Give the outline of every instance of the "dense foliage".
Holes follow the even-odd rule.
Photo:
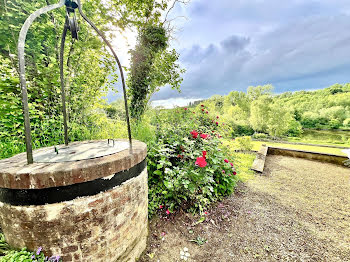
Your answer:
[[[232,91],[226,96],[214,96],[203,102],[211,109],[217,111],[228,126],[229,134],[233,137],[245,135],[254,135],[255,138],[279,137],[288,136],[299,136],[305,128],[322,129],[349,129],[350,117],[350,84],[337,84],[328,88],[315,91],[301,91],[293,93],[289,92],[278,95],[272,93],[273,87],[270,85],[251,87],[248,88],[247,92]]]
[[[113,89],[117,80],[115,60],[106,46],[90,27],[77,15],[80,29],[78,41],[73,42],[67,37],[65,52],[65,61],[66,93],[69,122],[69,137],[71,141],[113,136],[118,128],[121,137],[125,133],[124,129],[120,132],[121,125],[110,121],[103,109],[104,103],[103,97],[109,89]],[[28,31],[26,46],[26,74],[28,89],[30,116],[34,148],[62,143],[63,139],[60,86],[59,81],[59,51],[61,34],[65,19],[65,10],[62,8],[38,17]],[[21,99],[17,67],[17,41],[20,29],[29,14],[42,7],[57,2],[52,0],[31,1],[27,0],[12,1],[4,0],[0,7],[0,115],[0,158],[24,151],[24,134]],[[133,0],[110,0],[106,1],[96,0],[83,1],[83,9],[86,14],[105,34],[109,40],[114,39],[115,32],[120,32],[126,28],[132,29],[147,28],[152,24],[160,24],[159,20],[163,13],[168,11],[168,1],[149,0],[145,1]],[[175,74],[180,72],[176,63],[178,56],[175,50],[167,50],[168,45],[164,33],[158,32],[160,39],[162,52],[154,52],[153,62],[150,74],[152,81],[150,88],[155,92],[160,85],[171,82],[178,83],[180,76]],[[148,34],[148,42],[152,43],[155,33]]]
[[[133,51],[131,51],[131,67],[128,79],[128,91],[130,99],[131,116],[135,119],[139,120],[144,113],[147,105],[152,95],[162,86],[169,85],[174,89],[180,90],[180,85],[182,81],[181,75],[184,71],[177,62],[179,56],[175,49],[168,50],[169,35],[164,28],[164,24],[160,24],[156,25],[152,24],[148,24],[139,29],[138,43]]]
[[[148,25],[140,29],[138,40],[135,50],[131,52],[131,70],[129,80],[129,90],[131,105],[131,116],[134,118],[140,118],[146,108],[147,102],[147,96],[149,92],[149,87],[152,80],[150,78],[150,74],[156,55],[166,49],[168,40],[165,29],[161,26],[152,25]]]
[[[219,199],[232,193],[236,182],[236,172],[233,163],[233,159],[228,159],[227,151],[221,145],[221,137],[219,133],[219,120],[212,116],[203,105],[199,110],[194,111],[183,109],[159,112],[154,116],[159,126],[155,141],[149,143],[148,160],[149,184],[149,210],[151,215],[158,211],[159,212],[170,213],[179,208],[203,212],[207,208],[209,204]]]

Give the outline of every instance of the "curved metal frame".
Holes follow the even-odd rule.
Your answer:
[[[21,88],[22,100],[24,117],[25,133],[26,150],[27,156],[27,160],[28,164],[33,163],[33,158],[31,132],[29,114],[28,99],[26,83],[25,74],[25,42],[27,33],[30,26],[36,18],[40,16],[40,15],[61,7],[65,4],[65,0],[61,0],[58,4],[55,4],[44,7],[36,11],[27,18],[24,24],[21,29],[18,42],[18,50],[19,68],[19,72]]]
[[[64,60],[63,62],[64,52],[65,42],[66,36],[68,29],[68,24],[67,17],[66,19],[61,39],[60,56],[60,74],[61,94],[62,106],[64,125],[64,135],[65,145],[68,146],[68,123],[66,105],[65,85],[64,78],[64,70],[63,66]]]
[[[61,7],[65,5],[66,0],[60,0],[59,3],[44,7],[36,11],[27,18],[21,29],[18,42],[18,50],[19,68],[22,99],[24,118],[25,132],[25,136],[27,159],[28,164],[33,164],[33,154],[31,133],[27,91],[25,73],[25,42],[27,33],[30,26],[34,21],[40,15]],[[82,10],[80,0],[77,0],[79,13],[83,18],[100,36],[110,49],[118,65],[122,81],[122,85],[124,96],[125,111],[126,115],[129,142],[130,146],[130,153],[132,153],[132,144],[131,131],[128,108],[124,76],[121,64],[118,57],[112,47],[103,34],[87,17]],[[63,69],[63,61],[65,40],[68,28],[66,20],[61,39],[60,62],[60,75],[62,103],[62,108],[64,120],[64,132],[65,144],[68,145],[68,131],[66,107],[65,96],[65,87]]]

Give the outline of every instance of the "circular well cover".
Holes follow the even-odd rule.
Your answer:
[[[96,158],[105,156],[113,154],[120,152],[129,148],[129,143],[124,141],[120,141],[114,140],[114,144],[111,139],[108,144],[107,140],[104,141],[95,141],[83,143],[74,144],[67,146],[62,145],[56,147],[59,153],[55,152],[55,147],[46,148],[42,150],[34,151],[34,162],[43,163],[49,163],[66,162],[83,160]]]

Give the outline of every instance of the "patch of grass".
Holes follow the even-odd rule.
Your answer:
[[[237,175],[240,181],[245,182],[249,180],[254,178],[255,173],[251,168],[252,165],[255,158],[256,157],[254,153],[240,153],[234,152],[235,148],[235,143],[232,141],[228,140],[224,140],[223,142],[223,146],[227,148],[229,151],[230,156],[234,159],[234,165],[237,171]]]

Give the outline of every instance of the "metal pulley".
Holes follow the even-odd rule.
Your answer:
[[[73,0],[67,0],[65,1],[66,11],[66,22],[65,26],[70,30],[72,38],[78,40],[78,36],[79,28],[76,17],[75,10],[76,9],[78,8],[78,4]]]

